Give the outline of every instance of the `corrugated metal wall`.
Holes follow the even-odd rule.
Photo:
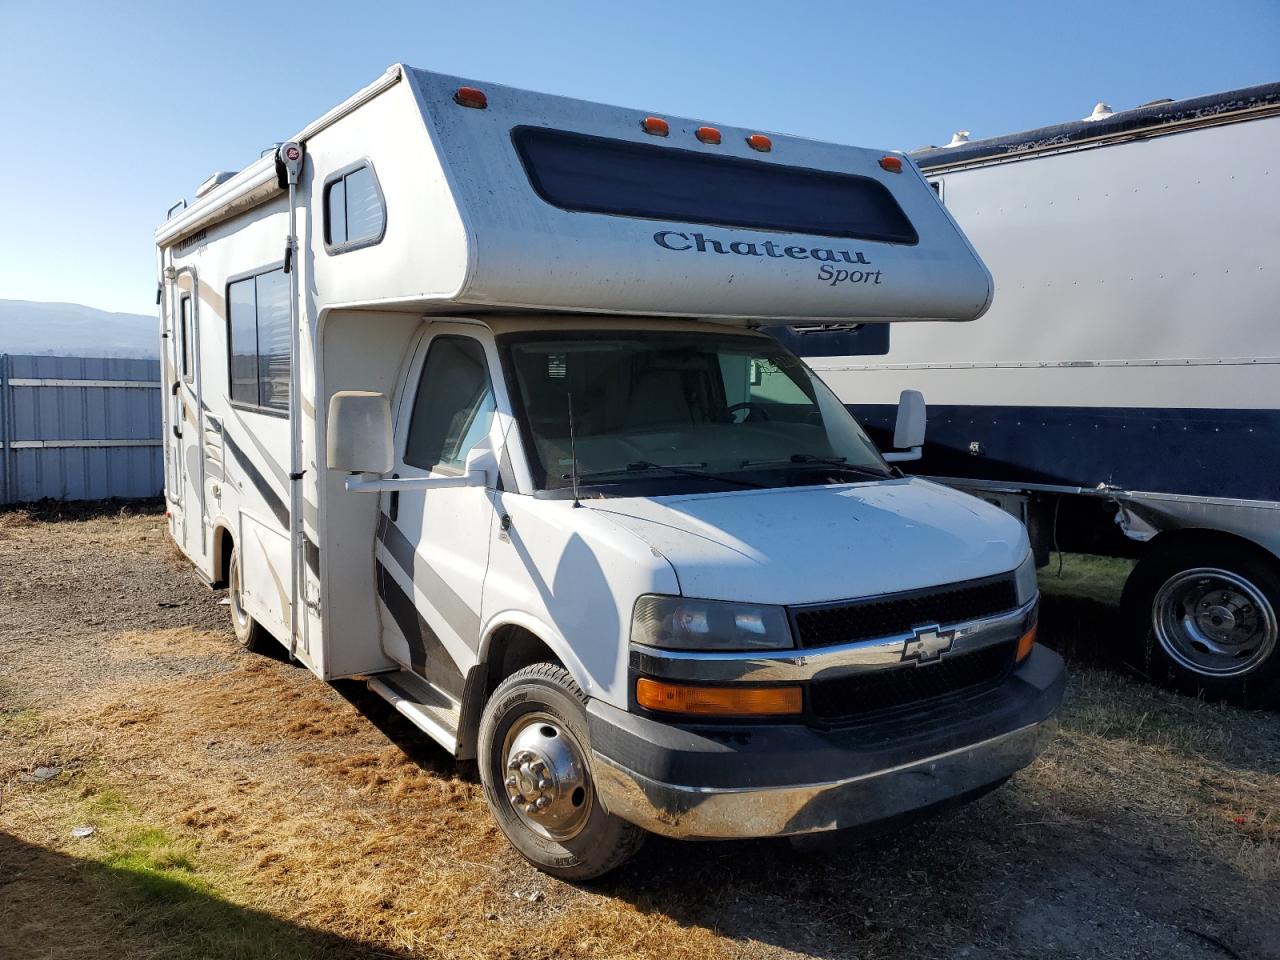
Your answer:
[[[163,489],[159,360],[0,355],[0,503],[29,501],[47,498],[66,500],[160,496]]]

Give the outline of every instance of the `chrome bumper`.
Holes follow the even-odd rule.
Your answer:
[[[654,833],[680,838],[726,839],[786,836],[855,827],[918,811],[977,792],[1004,779],[1033,761],[1058,728],[1054,715],[1066,688],[1066,675],[1062,657],[1038,644],[1003,684],[985,693],[914,714],[841,727],[817,728],[804,724],[745,725],[665,722],[593,700],[588,706],[593,776],[598,796],[607,810]]]
[[[1033,761],[1056,732],[1057,720],[1050,719],[950,752],[896,767],[845,779],[783,787],[718,789],[695,788],[652,781],[595,752],[593,773],[598,793],[609,811],[654,833],[685,839],[717,839],[778,837],[847,828],[876,822],[962,796],[1002,780]]]

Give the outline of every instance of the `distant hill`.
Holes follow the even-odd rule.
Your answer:
[[[108,312],[77,304],[38,302],[0,299],[0,353],[23,354],[118,357],[154,357],[158,355],[158,322],[155,316]]]

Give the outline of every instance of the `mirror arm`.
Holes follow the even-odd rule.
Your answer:
[[[357,474],[348,476],[345,482],[345,488],[352,492],[404,492],[448,488],[481,487],[487,486],[487,473],[482,470],[474,470],[469,473],[457,476],[444,476],[392,478],[368,474]]]
[[[884,461],[892,463],[919,460],[922,458],[922,446],[915,446],[906,451],[890,452],[882,454]]]

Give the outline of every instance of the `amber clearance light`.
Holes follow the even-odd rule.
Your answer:
[[[890,155],[885,155],[879,161],[879,166],[885,171],[897,174],[902,172],[903,166],[901,158]]]
[[[460,86],[454,93],[454,101],[461,106],[477,109],[485,109],[487,105],[487,97],[484,92],[476,88],[468,86]]]
[[[636,684],[636,698],[639,705],[649,710],[674,713],[736,717],[799,714],[803,708],[802,692],[800,686],[723,686],[717,687],[676,684],[641,677]]]
[[[641,122],[642,130],[646,133],[651,135],[665,137],[669,135],[669,125],[666,120],[658,117],[651,116],[644,118]]]

